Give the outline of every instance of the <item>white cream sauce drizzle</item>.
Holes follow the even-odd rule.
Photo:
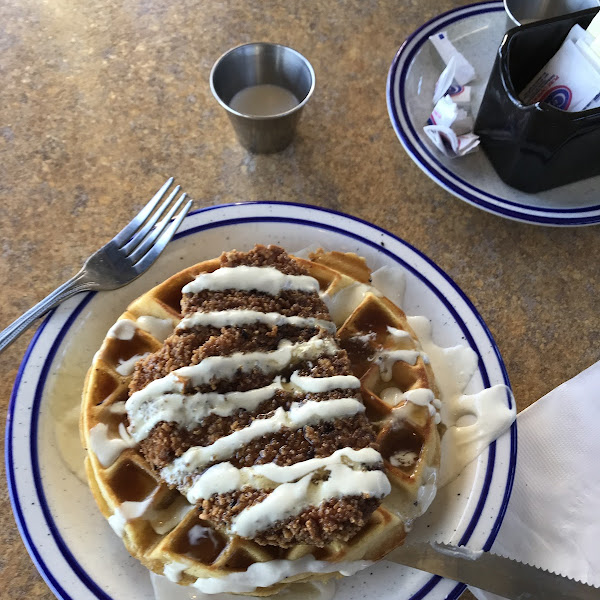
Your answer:
[[[360,468],[365,465],[378,465],[382,463],[381,455],[372,448],[366,448],[359,450],[354,450],[350,448],[343,448],[324,458],[314,458],[287,466],[281,466],[274,463],[270,463],[249,467],[237,468],[228,462],[223,462],[209,468],[196,479],[188,494],[189,501],[209,498],[213,494],[220,494],[242,489],[246,485],[256,489],[271,489],[280,483],[287,483],[295,481],[309,474],[314,475],[317,471],[341,464]]]
[[[471,348],[464,346],[444,348],[438,346],[432,341],[431,324],[425,317],[408,317],[409,323],[417,335],[423,348],[429,357],[440,393],[442,423],[446,425],[447,429],[442,438],[441,461],[438,486],[443,486],[457,477],[461,471],[496,439],[509,428],[516,417],[516,406],[509,388],[503,385],[497,385],[483,390],[475,394],[463,395],[463,391],[477,368],[478,358],[476,354]],[[465,422],[458,422],[466,415],[471,415],[475,418]],[[507,396],[511,397],[511,407],[508,406]]]
[[[395,363],[399,361],[405,362],[411,365],[415,365],[419,357],[422,357],[425,363],[429,362],[427,355],[417,350],[382,350],[384,351],[377,352],[373,360],[379,366],[381,378],[385,382],[391,381],[392,377],[392,370]]]
[[[145,516],[154,498],[155,489],[145,500],[140,502],[128,501],[124,502],[118,506],[113,514],[108,519],[109,524],[119,537],[123,537],[125,527],[126,523],[137,518],[141,518]]]
[[[294,362],[314,359],[323,355],[334,355],[339,349],[334,339],[314,337],[307,341],[293,344],[288,340],[282,340],[277,350],[269,352],[254,352],[244,353],[238,352],[228,356],[211,356],[204,359],[199,364],[180,368],[172,372],[177,376],[190,380],[193,386],[197,386],[208,383],[214,378],[225,379],[230,379],[238,372],[249,372],[256,368],[265,373],[279,371]]]
[[[144,501],[127,501],[117,506],[113,514],[108,519],[109,523],[117,535],[123,536],[125,525],[130,521],[139,518],[143,518],[148,521],[156,533],[163,535],[172,530],[185,516],[193,507],[183,497],[167,508],[160,510],[152,508],[152,504],[158,488],[155,488]]]
[[[254,419],[249,426],[218,439],[212,444],[208,446],[196,446],[189,449],[181,456],[161,470],[161,476],[170,484],[182,484],[192,474],[203,469],[209,462],[226,460],[239,448],[264,435],[277,432],[283,427],[298,429],[308,424],[314,424],[321,421],[350,416],[364,411],[364,405],[358,400],[354,398],[343,398],[329,400],[324,402],[308,401],[301,403],[293,403],[288,413],[280,406],[269,419]]]
[[[308,474],[297,482],[281,484],[262,501],[243,510],[234,518],[230,528],[231,532],[244,537],[252,537],[259,531],[267,529],[280,521],[300,513],[309,506],[318,506],[326,500],[354,495],[360,493],[370,497],[382,498],[390,493],[391,486],[384,472],[379,470],[369,471],[359,471],[343,464],[328,466],[330,474],[328,479],[315,484],[311,483],[312,474]]]
[[[173,332],[174,326],[171,319],[163,319],[147,315],[143,315],[137,318],[136,323],[137,326],[151,335],[158,340],[162,342]]]
[[[290,384],[283,384],[280,377],[276,377],[270,385],[241,392],[231,392],[223,394],[212,392],[183,395],[183,382],[174,374],[170,374],[163,378],[152,382],[147,386],[131,395],[126,404],[126,408],[130,419],[129,432],[137,442],[147,437],[155,425],[161,421],[175,422],[188,430],[210,414],[216,414],[223,417],[232,415],[241,408],[252,412],[263,402],[273,397],[278,390],[294,391],[298,389],[308,392],[325,392],[337,389],[356,389],[360,387],[360,382],[355,376],[335,376],[315,378],[300,376],[296,370],[290,378]]]
[[[387,326],[388,333],[398,340],[404,340],[408,341],[412,340],[410,333],[407,331],[398,329],[391,326]]]
[[[194,508],[190,503],[182,496],[168,507],[163,509],[153,509],[151,514],[148,518],[153,529],[157,534],[164,535],[176,527],[183,519],[188,512]]]
[[[380,399],[384,401],[387,405],[393,407],[398,405],[405,400],[404,393],[399,388],[395,387],[390,387],[382,390],[379,395]]]
[[[367,344],[375,339],[377,335],[374,331],[370,333],[361,335],[357,335],[349,336],[351,340],[360,342],[364,344]]]
[[[407,316],[409,324],[416,334],[424,350],[429,357],[431,366],[434,372],[439,389],[442,402],[449,400],[463,392],[477,368],[478,360],[477,354],[469,347],[461,345],[445,348],[440,347],[433,342],[431,328],[431,322],[426,317],[418,316]]]
[[[108,407],[108,411],[113,414],[123,415],[126,414],[126,402],[124,401],[119,401],[112,404]]]
[[[417,405],[422,406],[428,406],[432,404],[434,400],[434,394],[432,390],[427,388],[418,388],[411,390],[407,390],[404,394],[405,399],[410,402]]]
[[[173,383],[173,387],[181,386],[180,382],[174,377],[167,382],[156,380],[146,387],[135,393],[128,399],[126,404],[130,419],[129,431],[133,438],[139,442],[147,437],[156,424],[162,421],[167,422],[174,422],[183,427],[190,429],[211,413],[221,416],[229,416],[241,408],[253,412],[260,404],[273,397],[276,392],[284,389],[280,377],[276,377],[270,385],[242,392],[233,392],[222,394],[211,392],[186,395],[169,390],[165,393],[159,392],[168,384]]]
[[[129,319],[118,319],[115,323],[109,330],[106,337],[112,339],[117,339],[126,341],[130,340],[134,337],[137,327],[135,322]]]
[[[417,505],[420,507],[419,514],[423,514],[431,504],[435,498],[437,492],[439,472],[437,468],[428,466],[426,466],[423,473],[422,485],[419,488],[417,495]]]
[[[408,467],[413,465],[417,461],[418,457],[417,453],[411,451],[405,450],[401,450],[390,456],[389,461],[393,466],[400,467]]]
[[[218,540],[215,534],[213,529],[209,528],[196,524],[188,532],[188,541],[190,545],[196,545],[203,539],[208,538],[215,546],[218,544]]]
[[[252,564],[245,572],[233,573],[217,578],[198,578],[193,585],[202,592],[206,594],[215,594],[227,592],[244,594],[253,591],[258,587],[267,587],[294,575],[305,573],[327,573],[338,572],[346,576],[352,575],[361,570],[370,566],[373,561],[352,561],[330,562],[316,560],[311,554],[297,560],[277,560]]]
[[[164,577],[151,573],[151,579],[156,600],[239,600],[239,595],[226,593],[208,594],[201,592],[197,587],[177,585]],[[332,578],[325,582],[315,581],[288,584],[274,596],[272,596],[273,600],[333,600],[336,593],[336,580]],[[171,563],[175,565],[183,563]]]
[[[435,424],[441,423],[441,417],[439,410],[441,406],[441,402],[434,397],[433,391],[427,388],[417,388],[403,392],[398,388],[394,387],[384,388],[380,394],[380,398],[387,404],[393,407],[397,407],[403,403],[408,402],[415,405],[427,407],[431,416],[433,416]],[[402,420],[401,415],[398,420]]]
[[[360,381],[357,377],[349,375],[338,375],[327,377],[318,378],[307,376],[300,376],[297,370],[290,376],[290,382],[298,388],[306,392],[317,393],[326,392],[338,389],[356,389],[360,388]]]
[[[199,326],[211,326],[219,328],[226,327],[239,327],[259,323],[274,326],[283,326],[288,325],[301,328],[320,327],[333,334],[337,330],[334,322],[312,317],[285,316],[279,313],[273,312],[266,313],[252,310],[237,309],[223,311],[207,312],[196,312],[182,319],[176,329],[189,329]]]
[[[173,331],[173,322],[169,319],[162,319],[147,315],[139,316],[135,321],[125,318],[117,320],[116,322],[109,330],[106,337],[112,339],[117,339],[127,341],[133,339],[137,328],[142,329],[160,341],[164,341]]]
[[[181,289],[183,293],[197,293],[204,290],[219,291],[230,289],[243,290],[247,291],[254,290],[272,295],[278,295],[281,291],[292,290],[310,293],[316,293],[320,290],[318,281],[312,277],[304,275],[290,275],[284,274],[274,267],[239,266],[230,268],[221,268],[211,273],[202,273]]]
[[[515,403],[508,387],[501,385],[497,385],[472,395],[460,395],[452,404],[452,415],[446,410],[446,421],[448,428],[442,438],[441,444],[442,466],[440,474],[440,485],[444,485],[461,472],[463,468],[483,452],[489,445],[493,441],[508,429],[515,419],[516,415]],[[511,396],[512,409],[507,406],[507,393]],[[464,419],[465,415],[472,418]]]
[[[183,573],[188,566],[187,564],[183,563],[176,562],[166,563],[163,570],[163,574],[171,581],[175,583],[179,582]]]
[[[128,376],[132,374],[134,370],[136,363],[140,360],[144,358],[150,354],[148,353],[144,353],[142,354],[134,355],[129,359],[124,361],[121,359],[119,359],[119,363],[115,370],[122,376]]]
[[[97,457],[102,466],[106,468],[114,463],[119,456],[125,449],[134,447],[136,444],[135,440],[129,435],[123,423],[118,424],[119,437],[108,438],[108,425],[104,423],[98,423],[89,431],[90,449]]]

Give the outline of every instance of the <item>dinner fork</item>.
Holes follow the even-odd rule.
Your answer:
[[[96,290],[110,290],[119,288],[131,282],[148,269],[159,256],[178,228],[191,207],[191,199],[183,206],[187,193],[182,193],[177,200],[173,202],[181,187],[177,185],[166,199],[161,203],[163,197],[173,182],[172,176],[167,181],[139,213],[111,240],[88,258],[78,273],[25,313],[0,333],[0,353],[34,323],[37,319],[68,298],[80,292]]]

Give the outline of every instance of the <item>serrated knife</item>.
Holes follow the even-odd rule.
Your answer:
[[[463,547],[434,543],[410,543],[391,552],[384,559],[467,584],[512,600],[600,600],[600,589],[524,563],[486,552],[474,552]]]

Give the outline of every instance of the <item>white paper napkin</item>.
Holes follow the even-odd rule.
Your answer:
[[[600,587],[600,361],[552,391],[518,415],[518,454],[515,481],[507,512],[492,551]],[[471,589],[479,600],[501,600],[498,596],[479,590]]]

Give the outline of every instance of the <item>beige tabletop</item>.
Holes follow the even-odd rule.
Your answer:
[[[427,255],[451,276],[473,302],[488,325],[503,355],[520,411],[597,360],[600,341],[598,247],[600,228],[544,228],[501,219],[456,199],[425,176],[403,150],[389,122],[385,96],[386,76],[393,56],[408,34],[434,15],[467,3],[459,0],[430,0],[317,2],[150,0],[1,0],[0,5],[0,327],[5,326],[73,274],[86,256],[113,236],[170,174],[175,176],[199,207],[222,203],[258,200],[297,201],[346,212],[391,230]],[[212,63],[228,48],[246,41],[276,41],[296,48],[311,60],[317,75],[317,89],[302,118],[295,143],[279,155],[251,156],[238,145],[226,116],[211,95],[207,79]],[[21,541],[11,512],[2,464],[0,504],[0,598],[50,600],[54,597],[38,574]],[[32,329],[0,356],[0,369],[5,383],[0,394],[0,410],[6,413],[17,368],[32,336]]]

